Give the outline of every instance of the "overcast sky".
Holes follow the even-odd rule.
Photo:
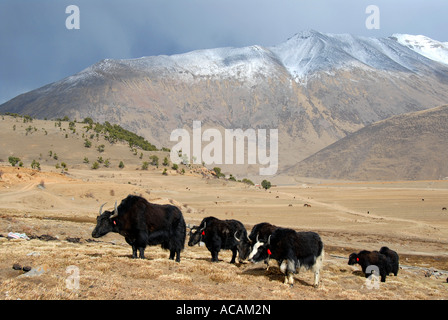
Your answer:
[[[375,37],[387,37],[394,33],[422,34],[440,41],[448,42],[448,0],[442,0],[340,0],[145,0],[0,0],[0,104],[20,94],[72,75],[105,58],[123,59],[154,55],[168,55],[200,49],[229,46],[238,47],[253,45],[271,46],[281,43],[298,32],[309,29],[330,33],[347,33]],[[367,5],[376,5],[380,11],[380,29],[366,29],[365,22],[369,15],[366,11]],[[71,15],[66,13],[68,5],[77,5],[80,11],[80,30],[66,28],[66,19]]]

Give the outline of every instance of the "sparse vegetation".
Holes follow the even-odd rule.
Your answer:
[[[105,146],[106,145],[102,144],[98,146],[97,147],[97,151],[101,153],[104,152],[105,148]]]
[[[10,156],[8,157],[8,161],[12,166],[16,166],[17,163],[21,162],[20,158],[12,156]]]
[[[159,159],[158,156],[154,155],[150,156],[149,158],[151,161],[151,165],[158,167],[159,163]]]
[[[223,177],[225,177],[225,174],[221,173],[221,168],[217,167],[214,167],[213,170],[216,174],[217,179],[218,178]]]
[[[32,169],[36,169],[40,170],[41,169],[40,167],[40,163],[33,159],[32,164],[31,162],[31,167]]]
[[[245,178],[244,177],[241,181],[246,184],[253,186],[255,184],[249,179]]]
[[[110,143],[114,143],[118,141],[124,141],[128,142],[131,148],[138,147],[146,151],[157,151],[157,148],[142,137],[115,124],[113,125],[107,121],[103,124],[96,123],[94,126],[92,122],[90,124],[96,133],[104,133],[105,137]],[[86,119],[87,117],[84,121],[91,121]]]
[[[86,148],[90,148],[92,145],[91,141],[87,139],[85,139],[84,145]]]

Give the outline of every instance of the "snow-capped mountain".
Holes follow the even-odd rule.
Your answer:
[[[192,121],[202,121],[203,126],[218,128],[279,128],[279,165],[292,165],[345,136],[371,123],[396,115],[430,108],[448,103],[448,67],[434,60],[434,55],[425,56],[416,51],[417,44],[401,45],[400,37],[370,38],[344,34],[327,34],[311,30],[299,33],[279,45],[270,47],[254,46],[239,48],[221,48],[201,50],[170,56],[155,56],[123,60],[105,59],[74,75],[21,95],[0,106],[0,113],[9,112],[27,114],[37,117],[83,119],[90,116],[94,121],[117,123],[143,136],[158,146],[170,147],[169,137],[172,130],[192,125]],[[439,47],[421,43],[420,47],[435,50]]]
[[[397,34],[393,34],[391,38],[395,40],[402,45],[407,47],[416,52],[432,60],[448,65],[448,42],[441,42],[422,35]]]
[[[448,64],[448,48],[442,43],[423,36],[413,36],[396,34],[389,38],[372,38],[356,36],[348,34],[324,34],[311,29],[296,34],[285,42],[273,47],[254,46],[239,48],[230,47],[200,50],[169,56],[161,56],[143,57],[138,59],[112,60],[106,59],[76,75],[71,80],[79,79],[91,73],[114,72],[114,69],[126,67],[133,71],[142,72],[177,73],[178,77],[186,81],[203,78],[226,79],[237,79],[243,81],[251,81],[260,76],[271,76],[277,72],[279,67],[284,69],[299,83],[304,78],[317,72],[324,71],[330,72],[342,68],[361,68],[388,71],[405,71],[419,72],[434,67],[425,58]]]

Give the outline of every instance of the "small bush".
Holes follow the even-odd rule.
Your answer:
[[[271,183],[269,181],[265,180],[264,180],[261,182],[261,186],[266,190],[270,188],[271,188]]]
[[[14,167],[15,165],[21,161],[20,158],[12,156],[11,155],[8,159],[9,163]]]
[[[31,162],[31,167],[32,169],[36,169],[40,170],[41,169],[40,167],[40,163],[33,159],[32,164]]]

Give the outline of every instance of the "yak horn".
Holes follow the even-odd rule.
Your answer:
[[[117,201],[115,203],[114,209],[114,213],[111,217],[110,215],[110,219],[114,218],[118,216]]]
[[[102,212],[102,210],[103,206],[108,202],[105,203],[100,206],[99,212],[99,216],[101,216]]]
[[[256,238],[256,242],[259,242],[259,234],[257,234]]]
[[[268,237],[268,240],[267,244],[270,245],[270,241],[271,235]]]
[[[239,243],[241,240],[237,238],[236,233],[237,235],[237,230],[234,234],[234,237]]]

